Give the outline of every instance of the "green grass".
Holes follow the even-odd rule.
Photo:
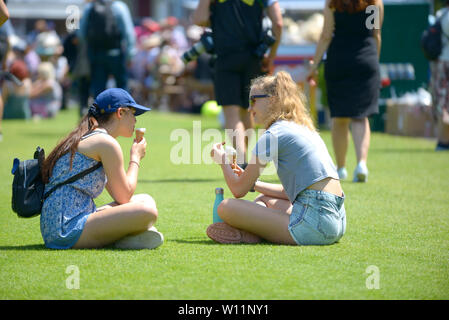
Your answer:
[[[225,197],[230,195],[217,165],[174,165],[170,160],[170,150],[178,142],[170,140],[170,133],[176,128],[184,128],[192,133],[193,121],[202,119],[202,129],[218,127],[216,119],[205,119],[195,116],[153,112],[138,118],[138,126],[147,126],[148,152],[141,165],[137,193],[149,193],[156,199],[159,211],[158,229],[164,233],[166,240],[163,246],[155,250],[130,251],[109,249],[53,251],[44,247],[39,228],[39,218],[19,219],[10,209],[12,176],[10,172],[13,158],[29,159],[38,144],[49,153],[59,139],[77,124],[76,110],[62,112],[56,119],[37,122],[3,121],[4,141],[0,143],[0,299],[449,299],[449,153],[434,153],[434,141],[373,133],[369,159],[370,180],[367,184],[342,183],[346,194],[347,232],[339,243],[331,246],[313,246],[307,247],[264,244],[254,245],[219,245],[212,242],[204,232],[211,222],[215,187],[225,187]],[[380,289],[367,289],[366,282],[369,275],[366,270],[370,265],[378,266],[380,274]],[[65,271],[69,265],[78,266],[80,274],[80,289],[67,289],[66,281],[71,275]],[[348,154],[348,170],[351,174],[355,164],[352,144]],[[96,201],[97,206],[112,201],[106,190]],[[119,139],[126,157],[129,156],[130,141]],[[333,154],[328,130],[321,135]],[[266,181],[278,181],[276,176],[268,176]],[[245,198],[251,200],[257,195],[251,194]]]

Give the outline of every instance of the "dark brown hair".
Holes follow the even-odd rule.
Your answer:
[[[59,158],[66,154],[66,153],[71,152],[70,165],[70,170],[72,169],[73,159],[79,143],[82,137],[87,134],[91,132],[100,125],[108,122],[110,118],[113,113],[107,113],[95,116],[95,117],[89,114],[83,117],[80,122],[77,128],[76,128],[57,145],[46,158],[43,164],[42,171],[42,178],[44,183],[48,183],[50,178],[52,174],[53,168]]]
[[[366,9],[367,6],[375,4],[375,0],[330,0],[329,8],[334,9],[339,12],[343,12],[354,13],[359,12]]]

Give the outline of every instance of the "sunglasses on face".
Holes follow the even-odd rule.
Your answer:
[[[256,99],[260,98],[264,98],[269,97],[271,96],[267,94],[261,94],[259,95],[251,95],[249,98],[249,103],[251,107],[253,107],[256,101]]]

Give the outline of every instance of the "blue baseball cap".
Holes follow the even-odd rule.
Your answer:
[[[98,95],[95,100],[94,103],[97,112],[102,113],[110,113],[115,111],[121,107],[131,107],[136,109],[135,116],[140,115],[147,111],[151,111],[151,108],[145,107],[136,103],[135,101],[129,93],[123,89],[119,88],[111,88],[105,90]]]

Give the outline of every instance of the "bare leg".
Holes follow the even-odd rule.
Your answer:
[[[345,167],[346,161],[346,156],[348,147],[349,137],[349,126],[351,119],[349,118],[332,118],[332,125],[331,130],[333,146],[336,158],[337,168],[341,168]]]
[[[284,199],[280,199],[268,196],[261,194],[253,201],[256,203],[272,209],[279,210],[285,212],[290,215],[293,207],[290,201]]]
[[[240,113],[242,121],[244,125],[246,134],[245,137],[245,150],[248,150],[248,146],[251,138],[252,136],[252,130],[247,130],[249,129],[253,129],[254,127],[253,119],[247,109],[245,109],[241,108]],[[245,163],[247,161],[246,157],[245,159]]]
[[[218,213],[224,222],[236,228],[244,230],[259,236],[273,243],[296,245],[296,243],[292,238],[288,230],[290,214],[284,211],[290,204],[283,203],[282,201],[288,202],[287,200],[258,197],[255,202],[239,199],[225,199],[218,208]],[[274,206],[284,210],[269,208],[265,206]]]
[[[128,235],[138,234],[147,230],[156,222],[158,214],[155,202],[151,196],[142,194],[134,196],[129,203],[120,205],[113,203],[102,207],[93,214],[88,217],[82,233],[74,248],[98,248],[112,243]]]
[[[230,105],[228,106],[223,106],[223,110],[225,118],[225,128],[229,130],[233,130],[232,135],[229,135],[229,137],[232,141],[232,146],[236,149],[237,153],[237,162],[242,163],[246,158],[245,132],[245,126],[242,120],[240,115],[241,109],[238,105]]]
[[[363,119],[353,119],[351,124],[351,128],[355,149],[358,164],[361,161],[367,162],[368,153],[370,142],[370,127],[369,122],[367,117]]]

